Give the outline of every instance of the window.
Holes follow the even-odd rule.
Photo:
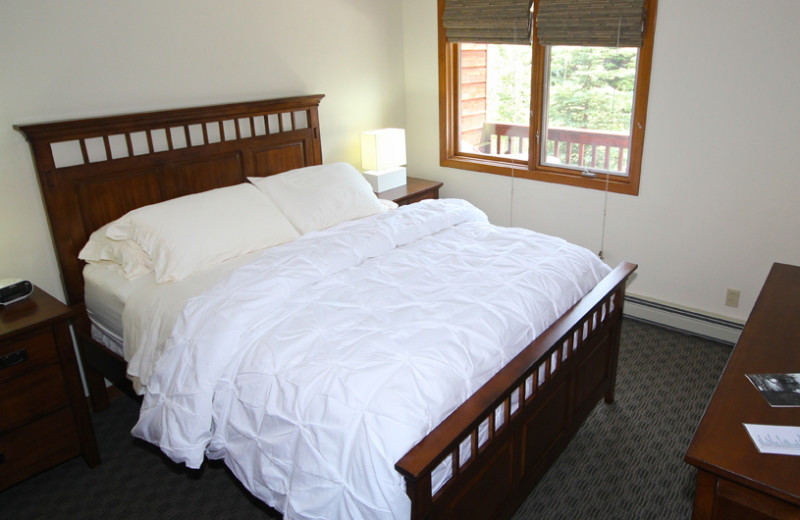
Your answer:
[[[638,194],[657,0],[595,0],[599,3],[635,5],[633,21],[595,22],[595,25],[613,26],[607,34],[595,40],[574,40],[573,35],[587,32],[580,29],[553,35],[548,32],[551,27],[561,28],[560,23],[546,27],[547,8],[554,4],[570,4],[565,0],[534,0],[530,37],[523,34],[523,45],[468,34],[454,36],[445,29],[445,4],[452,0],[439,0],[440,112],[441,165],[446,166],[633,194]],[[459,0],[458,4],[470,4],[473,13],[490,4],[480,0]],[[555,9],[586,9],[585,4],[572,2],[570,6]],[[519,24],[515,22],[514,36],[519,40]],[[592,16],[575,16],[571,17],[583,20]],[[511,32],[506,23],[504,33]]]

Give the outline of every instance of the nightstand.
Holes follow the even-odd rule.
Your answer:
[[[416,178],[408,177],[405,185],[375,194],[382,199],[392,200],[399,205],[404,205],[426,199],[439,199],[439,190],[443,183],[439,182]]]
[[[36,287],[33,294],[26,299],[0,308],[0,490],[73,457],[83,455],[88,465],[92,468],[100,463],[99,454],[80,377],[69,326],[73,313],[71,309],[40,289]]]

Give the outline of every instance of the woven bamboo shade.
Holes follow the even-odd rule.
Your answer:
[[[521,44],[530,45],[531,41],[532,22],[531,5],[533,0],[446,0],[443,22],[448,41],[455,43],[462,42],[508,44]]]
[[[566,45],[620,47],[638,47],[642,46],[644,15],[644,0],[540,0],[537,4],[536,25],[539,42],[543,45]]]

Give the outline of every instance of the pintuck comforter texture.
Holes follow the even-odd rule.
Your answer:
[[[134,435],[156,444],[172,459],[197,469],[207,457],[223,460],[251,492],[292,519],[368,519],[409,518],[410,505],[402,478],[394,469],[395,462],[611,270],[592,253],[565,241],[526,230],[492,226],[483,213],[464,201],[444,199],[426,201],[302,236],[293,242],[274,247],[201,295],[190,299],[179,317],[150,378]]]

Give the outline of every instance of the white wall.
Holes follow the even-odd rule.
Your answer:
[[[738,321],[746,319],[773,261],[800,264],[800,163],[796,153],[800,127],[800,69],[797,58],[800,54],[800,1],[784,0],[754,3],[750,0],[663,0],[659,3],[646,136],[639,197],[609,193],[605,245],[606,261],[613,265],[624,259],[638,263],[640,268],[629,288],[630,293]],[[600,249],[603,192],[518,179],[513,183],[514,203],[510,209],[511,180],[506,177],[441,168],[438,155],[438,94],[436,1],[430,0],[404,0],[405,65],[409,174],[444,181],[443,196],[465,197],[486,211],[494,223],[516,225],[564,237],[594,250]],[[733,308],[724,305],[726,288],[741,289],[740,307]]]
[[[29,279],[62,300],[63,293],[27,142],[11,125],[81,117],[308,94],[327,94],[320,107],[324,161],[346,160],[359,165],[359,132],[404,123],[403,56],[401,24],[402,5],[392,1],[356,0],[304,0],[300,2],[252,0],[142,0],[123,2],[100,0],[3,0],[0,4],[0,244],[0,278],[17,277]]]
[[[561,236],[596,250],[600,247],[602,192],[516,179],[512,213],[509,178],[438,167],[438,99],[435,0],[305,0],[301,2],[254,0],[143,0],[136,2],[109,2],[101,0],[3,0],[0,9],[0,277],[27,277],[60,298],[63,294],[27,144],[13,124],[290,95],[325,93],[321,108],[324,160],[348,160],[358,165],[358,133],[365,129],[406,125],[410,174],[444,181],[443,195],[465,197],[486,211],[495,223],[518,225]],[[641,264],[629,292],[737,320],[746,319],[772,261],[800,264],[800,175],[794,142],[800,134],[800,102],[795,94],[800,75],[795,56],[800,55],[800,1],[778,0],[754,4],[749,0],[730,0],[723,9],[713,0],[661,0],[659,10],[640,196],[609,194],[605,249],[609,264],[625,259]],[[722,305],[728,286],[743,291],[739,309]]]

